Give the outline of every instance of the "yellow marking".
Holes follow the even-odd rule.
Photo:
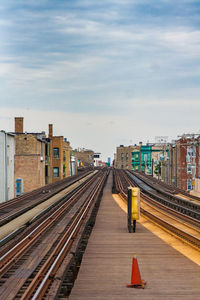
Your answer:
[[[194,249],[194,248],[189,246],[189,245],[184,243],[180,240],[169,234],[163,230],[158,226],[151,222],[147,219],[144,217],[140,215],[140,219],[137,221],[141,224],[146,228],[164,241],[172,247],[191,260],[195,263],[200,266],[200,255],[199,251]],[[127,213],[127,204],[123,201],[119,195],[115,194],[112,195],[116,202],[123,211]]]

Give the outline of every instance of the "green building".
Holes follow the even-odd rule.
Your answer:
[[[152,174],[152,146],[146,145],[142,145],[141,147],[141,151],[137,150],[133,151],[131,154],[131,158],[132,162],[131,162],[133,171],[134,170],[140,170],[140,163],[141,165],[141,171],[146,173],[148,174]]]
[[[131,162],[132,170],[145,172],[147,174],[152,174],[152,170],[156,168],[155,167],[158,162],[158,159],[160,162],[160,158],[162,161],[162,155],[163,149],[149,145],[143,145],[139,148],[141,149],[133,150],[131,153]],[[167,150],[164,151],[168,154],[166,155],[169,156],[169,151]],[[154,158],[156,157],[156,153],[159,154],[159,158]],[[164,159],[164,152],[163,154],[163,161]]]

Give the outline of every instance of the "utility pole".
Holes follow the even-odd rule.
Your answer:
[[[154,159],[152,157],[152,176],[153,178],[154,165]]]
[[[139,145],[139,171],[141,172],[142,171],[141,168],[141,154],[142,142],[140,142]]]

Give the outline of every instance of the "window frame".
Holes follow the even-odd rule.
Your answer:
[[[187,179],[187,190],[189,191],[193,189],[192,184],[192,179]],[[190,187],[191,187],[191,188],[190,189]]]
[[[59,167],[53,167],[53,178],[59,178]],[[55,170],[57,170],[57,171],[55,174]],[[58,176],[55,176],[56,175]]]
[[[187,174],[192,174],[192,167],[191,163],[188,163],[187,166]]]
[[[53,150],[53,158],[59,158],[60,156],[60,151],[59,147],[54,147]],[[56,153],[57,150],[57,155]]]

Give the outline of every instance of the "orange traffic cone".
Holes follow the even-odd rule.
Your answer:
[[[137,288],[141,288],[145,289],[144,288],[146,284],[147,283],[143,280],[141,280],[140,272],[139,270],[136,254],[134,254],[133,257],[132,263],[132,267],[131,284],[129,285],[126,286],[128,287]]]

